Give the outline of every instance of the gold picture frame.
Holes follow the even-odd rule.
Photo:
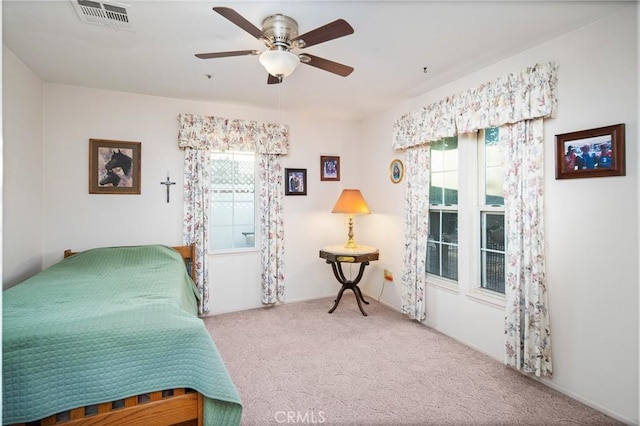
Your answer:
[[[404,166],[401,160],[395,159],[391,161],[389,168],[389,176],[392,183],[396,184],[400,183],[403,179],[404,175]]]

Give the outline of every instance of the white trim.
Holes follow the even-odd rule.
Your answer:
[[[444,279],[438,276],[434,276],[427,273],[427,286],[444,290],[456,295],[460,294],[460,288],[456,281]]]
[[[260,252],[260,248],[256,247],[247,247],[245,248],[240,248],[218,249],[214,250],[210,248],[207,252],[207,255],[213,256],[222,255],[241,255],[245,254],[258,253]]]
[[[636,421],[621,415],[601,405],[583,397],[556,384],[550,380],[545,378],[538,378],[538,377],[521,373],[526,376],[567,396],[594,409],[611,417],[628,425],[639,425]]]
[[[466,293],[466,295],[470,300],[484,304],[484,305],[504,310],[506,305],[506,297],[498,293],[483,289],[478,287]]]

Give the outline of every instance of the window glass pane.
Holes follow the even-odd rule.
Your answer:
[[[430,167],[431,172],[439,172],[444,170],[444,157],[443,153],[444,147],[444,143],[443,139],[438,141],[430,142],[430,153],[431,169]]]
[[[212,249],[217,250],[222,249],[226,249],[233,246],[233,226],[226,226],[224,227],[211,227],[210,245]]]
[[[211,192],[210,190],[211,205],[209,215],[211,227],[210,244],[212,249],[225,249],[255,246],[254,232],[255,228],[255,153],[233,152],[216,152],[212,154]]]
[[[486,184],[485,193],[485,205],[504,205],[503,188],[503,171],[502,167],[492,167],[485,170],[485,180]]]
[[[504,158],[504,152],[502,148],[499,144],[499,128],[489,128],[484,130],[484,158],[485,162],[484,166],[485,186],[485,205],[504,205],[503,190]]]
[[[433,242],[429,242],[427,250],[427,273],[435,275],[441,275],[440,270],[440,244]]]
[[[427,252],[427,273],[440,276],[454,280],[458,279],[458,248],[457,244],[458,240],[458,213],[438,210],[434,210],[429,212],[429,232]]]
[[[457,281],[458,275],[458,247],[455,245],[450,245],[442,244],[442,271],[441,276],[453,280]]]
[[[209,216],[210,224],[215,227],[220,226],[231,226],[233,218],[233,204],[229,202],[212,202],[211,207],[210,215]]]
[[[458,189],[459,185],[458,166],[458,137],[451,137],[430,143],[430,154],[431,158],[429,200],[431,207],[429,214],[429,232],[427,252],[427,273],[457,280],[457,255],[458,249],[457,244],[458,240],[457,229],[457,211],[448,211],[458,205]],[[445,205],[448,210],[444,211]]]
[[[458,170],[458,137],[452,137],[450,138],[445,138],[443,145],[443,170]]]
[[[443,196],[445,205],[458,205],[458,171],[451,171],[449,172],[443,172],[442,176]]]
[[[485,241],[484,239],[485,245],[482,247],[494,250],[504,251],[505,247],[504,243],[505,239],[504,232],[504,216],[502,213],[498,214],[487,213],[485,216],[485,221],[484,232],[486,236]]]
[[[430,143],[431,166],[430,171],[430,204],[435,205],[457,205],[458,201],[458,137],[452,137]]]
[[[429,240],[439,241],[441,240],[440,235],[440,211],[431,211],[429,214]]]
[[[483,266],[482,275],[482,287],[486,289],[505,294],[505,275],[504,254],[492,252],[482,252],[482,262]]]
[[[457,227],[457,218],[458,216],[457,212],[442,212],[442,242],[454,243],[454,244],[458,242]]]
[[[443,172],[431,172],[430,185],[430,189],[429,200],[430,204],[434,204],[439,205],[444,204]]]
[[[505,293],[505,241],[504,214],[500,213],[488,213],[484,212],[482,218],[481,260],[481,286],[486,289],[502,293]]]

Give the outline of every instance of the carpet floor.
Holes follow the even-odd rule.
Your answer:
[[[360,314],[354,296],[346,293],[333,315],[327,313],[333,303],[333,297],[206,317],[204,321],[224,360],[243,402],[243,426],[289,424],[365,425],[615,425],[621,423],[505,366],[498,361],[412,320],[368,297],[370,304],[364,306],[367,318]]]

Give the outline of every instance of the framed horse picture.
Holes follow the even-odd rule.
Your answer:
[[[141,142],[120,141],[99,139],[89,139],[89,194],[141,194]]]

